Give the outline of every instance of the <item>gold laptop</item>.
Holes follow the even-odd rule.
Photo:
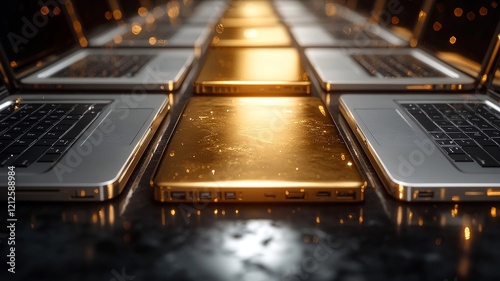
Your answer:
[[[311,89],[309,77],[301,62],[300,56],[297,50],[293,48],[212,48],[207,51],[205,60],[200,72],[194,84],[196,93],[201,94],[238,94],[261,95],[272,95],[309,94]]]
[[[253,26],[231,27],[227,27],[220,24],[216,30],[216,32],[212,40],[211,46],[216,47],[290,47],[292,43],[291,38],[285,26],[281,24],[270,25],[266,26]]]
[[[195,97],[189,100],[151,180],[155,199],[162,202],[325,202],[357,202],[363,200],[366,183],[361,176],[347,148],[323,103],[319,98],[306,97]]]

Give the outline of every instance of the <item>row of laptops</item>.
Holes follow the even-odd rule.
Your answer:
[[[115,197],[121,192],[152,137],[169,110],[168,92],[177,89],[182,82],[195,58],[194,45],[189,48],[117,48],[113,49],[95,48],[81,48],[86,41],[79,40],[79,32],[93,23],[80,21],[91,12],[82,1],[43,1],[35,2],[21,0],[7,2],[0,14],[2,75],[0,79],[0,169],[6,175],[15,172],[17,200],[84,201],[101,201]],[[118,7],[109,14],[94,0],[93,18],[121,18]],[[218,1],[205,1],[212,9],[207,19],[211,18],[220,7]],[[52,90],[39,91],[46,87]],[[208,23],[200,22],[200,27]],[[202,20],[196,17],[195,22]],[[71,92],[63,89],[76,90]]]
[[[496,43],[499,26],[500,10],[494,1],[467,1],[458,3],[454,1],[438,0],[421,1],[403,0],[395,3],[391,1],[369,1],[374,5],[382,8],[372,10],[370,18],[378,19],[377,25],[369,24],[340,24],[330,21],[290,26],[290,30],[298,44],[305,49],[305,54],[324,90],[329,91],[398,90],[470,90],[475,88],[485,72]],[[405,43],[396,48],[387,48],[388,44],[380,44],[380,37],[376,38],[365,34],[372,32],[374,26],[385,29],[389,33],[401,38]],[[292,1],[306,7],[306,2]],[[345,31],[351,35],[345,37]],[[275,1],[286,3],[291,1]],[[347,46],[351,48],[341,48]]]
[[[117,34],[115,30],[125,31],[120,27],[108,27],[116,23],[112,15],[108,20],[110,8],[101,5],[107,1],[96,1],[95,5],[88,5],[88,1],[72,0],[60,5],[58,1],[35,2],[20,0],[11,2],[1,11],[0,23],[1,45],[0,53],[5,61],[14,71],[7,73],[11,81],[19,81],[22,88],[71,89],[97,89],[149,91],[154,90],[173,91],[179,87],[197,55],[200,55],[202,43],[199,39],[208,40],[207,29],[212,21],[210,17],[198,24],[199,33],[189,37],[183,37],[193,32],[187,31],[191,26],[184,25],[177,27],[176,31],[181,39],[159,37],[154,40],[170,40],[172,48],[147,48],[141,43],[137,45],[145,48],[102,48],[106,46],[106,40],[96,39],[105,37],[109,34]],[[208,1],[201,7],[203,11],[209,7],[214,12],[210,15],[215,17],[221,8],[219,1]],[[143,25],[146,29],[147,17],[142,23],[138,20],[130,25],[130,32],[140,34],[141,29],[134,29],[135,26]],[[145,39],[136,38],[131,40],[138,42]],[[81,48],[88,46],[89,42],[94,48]],[[153,35],[155,31],[150,31],[149,36]],[[98,44],[100,40],[104,42],[102,45]],[[86,20],[80,22],[79,17]],[[110,14],[116,14],[116,9]],[[157,28],[162,31],[167,28]],[[78,18],[77,11],[81,12]],[[129,26],[125,22],[124,27]]]

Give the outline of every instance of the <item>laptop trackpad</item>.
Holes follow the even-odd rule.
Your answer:
[[[95,145],[130,145],[136,137],[140,130],[152,113],[154,109],[125,109],[117,108],[112,111],[103,119],[99,125],[89,136],[84,142],[91,141]]]
[[[356,113],[360,116],[362,121],[366,126],[371,134],[380,146],[392,146],[396,145],[401,146],[414,146],[416,141],[421,139],[414,131],[409,123],[394,109],[355,109]]]

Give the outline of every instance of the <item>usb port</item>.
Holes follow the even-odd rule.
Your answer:
[[[331,197],[331,192],[327,191],[318,191],[317,193],[316,191],[316,196],[319,197]]]
[[[433,198],[434,196],[434,191],[426,190],[419,190],[421,191],[417,191],[417,197],[423,199]]]
[[[264,197],[269,198],[274,198],[277,196],[273,193],[266,193],[265,192]]]
[[[202,199],[211,199],[212,197],[212,196],[211,192],[200,192],[199,194],[199,198]]]
[[[236,192],[225,192],[225,199],[236,199]]]
[[[174,191],[172,191],[171,194],[171,199],[176,200],[182,200],[186,199],[186,192]]]
[[[354,191],[337,191],[336,194],[336,198],[342,200],[355,200],[356,198],[356,192]]]
[[[286,198],[287,199],[304,199],[305,197],[305,192],[297,191],[291,192],[287,191],[285,192]]]

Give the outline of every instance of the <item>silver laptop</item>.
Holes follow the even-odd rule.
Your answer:
[[[304,24],[321,23],[329,23],[334,25],[356,23],[365,23],[368,21],[368,17],[362,14],[363,12],[370,11],[374,3],[374,0],[362,0],[349,7],[337,2],[341,1],[310,0],[312,1],[290,0],[274,0],[273,3],[278,14],[284,23],[290,26],[299,26]],[[356,11],[356,5],[361,10],[361,14]]]
[[[326,49],[314,48],[306,49],[305,53],[324,89],[328,91],[343,90],[465,90],[474,89],[484,68],[484,64],[492,50],[493,38],[497,34],[500,16],[500,9],[493,7],[482,16],[476,16],[472,22],[466,16],[458,17],[453,14],[456,7],[453,0],[437,0],[428,18],[428,24],[424,29],[417,48],[383,49],[378,48],[356,49]],[[471,16],[483,6],[482,2],[469,0],[463,3],[462,14]]]
[[[410,94],[398,95],[378,94],[342,95],[339,100],[340,110],[354,133],[360,142],[382,180],[388,192],[397,199],[408,201],[475,201],[500,200],[500,92],[498,83],[494,91],[490,91],[485,94]]]
[[[15,188],[16,200],[57,201],[101,201],[110,199],[120,194],[160,123],[168,111],[168,98],[166,94],[143,95],[132,95],[128,93],[106,94],[70,93],[30,92],[20,93],[7,91],[3,85],[3,79],[0,80],[0,171],[5,177],[0,186],[4,190]],[[7,199],[7,192],[2,192],[0,198]],[[8,183],[7,175],[11,176]]]
[[[79,48],[78,44],[85,47],[86,42],[84,37],[75,38],[70,28],[64,11],[64,7],[51,5],[40,7],[38,2],[19,0],[1,10],[0,40],[10,64],[14,69],[23,87],[28,88],[99,89],[149,91],[150,90],[166,90],[171,91],[178,88],[195,58],[193,49],[158,49],[154,48],[144,49],[101,49]],[[34,23],[26,19],[37,19]]]
[[[401,0],[397,2],[387,0],[375,2],[376,4],[371,13],[367,18],[366,22],[360,22],[344,23],[340,24],[328,22],[323,22],[291,26],[290,31],[300,47],[356,47],[360,48],[373,47],[404,47],[409,45],[409,42],[413,35],[418,33],[416,28],[421,29],[422,24],[416,25],[418,20],[422,21],[426,12],[423,8],[429,8],[431,5],[422,5],[433,0],[427,1]]]
[[[111,8],[106,1],[98,0],[73,0],[72,2],[82,26],[83,35],[86,37],[91,47],[174,47],[195,48],[199,55],[208,45],[209,38],[212,30],[211,26],[207,24],[195,24],[187,22],[178,5],[170,8],[166,5],[157,7],[150,11],[143,7],[144,11],[140,10],[143,17],[139,16],[135,16],[129,19],[124,16],[121,10],[117,10],[113,13]],[[158,19],[154,17],[155,12],[171,20],[169,21]],[[170,9],[170,17],[168,15]]]

